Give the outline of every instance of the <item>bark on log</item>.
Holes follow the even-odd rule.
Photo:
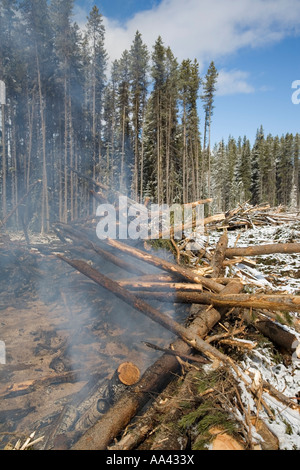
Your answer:
[[[146,282],[140,281],[142,282],[136,281],[135,282],[124,280],[117,281],[121,287],[125,287],[129,289],[155,292],[159,292],[163,291],[165,292],[172,291],[177,292],[175,291],[188,292],[202,292],[202,286],[198,284],[187,283],[173,282]]]
[[[213,270],[212,275],[212,277],[219,277],[224,274],[224,271],[223,262],[225,258],[225,253],[227,248],[228,242],[228,237],[227,232],[224,232],[220,238],[218,242],[214,253],[210,264]]]
[[[226,257],[231,258],[237,256],[256,256],[274,254],[291,254],[300,253],[300,243],[283,243],[281,244],[273,244],[245,247],[227,248],[226,253]]]
[[[144,282],[153,283],[151,282],[158,283],[178,283],[183,278],[175,275],[167,274],[151,274],[147,275],[137,276],[131,278],[127,278],[125,282],[124,279],[117,280],[124,286],[126,281],[128,287],[133,283],[137,282],[139,283]],[[237,277],[220,277],[214,278],[210,275],[206,278],[217,282],[215,283],[226,285],[235,280],[239,282],[241,280]],[[189,282],[188,285],[193,285],[193,283]]]
[[[271,340],[276,345],[282,348],[290,354],[296,354],[297,357],[300,358],[300,345],[299,341],[296,336],[291,333],[278,324],[273,321],[269,320],[263,321],[257,321],[254,326],[265,336]]]
[[[179,275],[182,279],[199,284],[201,284],[208,289],[214,292],[221,292],[224,288],[224,286],[212,280],[196,274],[188,268],[183,267],[162,259],[149,253],[146,253],[136,248],[131,247],[116,240],[109,239],[107,242],[109,245],[119,250],[145,262],[155,266],[175,275]]]
[[[197,201],[190,203],[188,203],[184,204],[184,207],[195,207],[199,205],[202,205],[207,204],[213,202],[213,199],[212,198],[209,198],[205,199]]]
[[[105,288],[134,308],[142,313],[155,322],[161,325],[168,330],[174,333],[184,341],[198,351],[206,355],[211,359],[215,360],[216,359],[225,364],[230,365],[237,374],[240,375],[239,370],[231,359],[209,344],[197,336],[191,337],[188,330],[177,322],[163,314],[162,313],[123,288],[116,282],[106,277],[83,261],[77,260],[70,260],[58,255],[58,258],[64,261],[86,276],[91,279],[99,285]]]
[[[201,364],[205,364],[209,363],[209,361],[202,357],[187,355],[181,353],[181,352],[170,349],[162,348],[156,345],[146,342],[143,343],[150,348],[175,356],[179,357],[185,361],[190,361]]]
[[[169,229],[159,232],[156,234],[151,234],[151,239],[160,239],[173,238],[177,235],[181,234],[180,239],[182,234],[191,229],[196,230],[197,226],[195,219],[190,221],[184,224],[180,224],[174,227],[171,225]],[[211,216],[203,219],[202,223],[204,227],[214,222],[222,222],[225,218],[225,214],[216,214],[218,215]],[[200,225],[198,223],[198,228]]]
[[[124,282],[124,278],[117,281],[118,282],[122,285],[124,286],[126,285],[122,283],[126,282],[129,287],[131,285],[130,284],[138,282],[138,283],[142,282],[153,283],[151,282],[168,283],[173,283],[178,282],[178,276],[163,273],[163,274],[147,274],[130,278],[128,278]]]
[[[154,393],[160,393],[174,378],[174,374],[179,372],[180,366],[175,356],[164,354],[144,373],[140,381],[134,389],[125,393],[119,401],[91,428],[83,435],[73,447],[72,450],[105,450],[113,440],[130,422],[133,418],[146,404]],[[209,331],[222,317],[227,310],[222,308],[220,312],[212,308],[208,314],[203,307],[196,306],[193,313],[196,318],[187,329],[190,333],[204,337]],[[173,344],[175,350],[187,355],[192,354],[192,347],[179,338]],[[240,292],[243,287],[240,283],[234,282],[225,287],[224,292],[235,293]]]
[[[253,308],[284,311],[300,311],[300,296],[296,296],[283,294],[284,295],[244,294],[233,295],[219,294],[177,291],[169,293],[167,292],[157,292],[135,291],[135,294],[139,297],[145,299],[149,298],[165,302],[199,304],[212,305],[216,307],[226,306],[229,308],[235,307],[248,308]]]
[[[60,223],[56,225],[69,237],[74,240],[78,239],[84,242],[88,248],[92,249],[96,253],[103,258],[124,270],[133,274],[138,275],[138,274],[142,275],[146,274],[146,270],[139,267],[129,261],[123,259],[106,250],[101,248],[100,246],[96,245],[87,237],[80,231],[72,227],[72,228],[66,225]]]

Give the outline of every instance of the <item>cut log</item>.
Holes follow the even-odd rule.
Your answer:
[[[246,247],[226,248],[226,257],[231,258],[237,256],[255,256],[275,254],[289,254],[300,253],[300,243],[284,243],[280,244],[274,244],[262,245]]]
[[[261,436],[262,440],[261,445],[261,449],[265,451],[270,451],[279,450],[279,441],[277,436],[271,432],[271,431],[268,427],[265,422],[260,419],[257,419],[257,417],[251,417],[251,423],[255,428],[257,433]]]
[[[165,400],[169,398],[174,389],[173,380],[166,387],[157,397],[150,407],[140,416],[136,418],[134,425],[127,428],[119,441],[114,443],[110,446],[108,448],[109,451],[126,451],[135,449],[151,435],[152,435],[156,427],[157,423],[157,405],[161,400]]]
[[[59,258],[67,263],[83,274],[91,279],[99,285],[105,288],[114,294],[119,298],[135,309],[139,311],[155,322],[159,324],[176,335],[199,352],[200,352],[207,356],[212,360],[216,359],[221,362],[228,365],[242,378],[239,369],[231,359],[209,344],[197,336],[191,336],[188,330],[177,322],[163,314],[161,312],[132,294],[115,282],[103,275],[83,261],[77,260],[70,260],[58,255]]]
[[[118,402],[91,428],[76,442],[72,449],[75,450],[105,450],[117,435],[129,424],[131,420],[146,404],[153,395],[159,393],[174,379],[174,375],[180,371],[180,366],[176,357],[168,354],[164,354],[144,373],[140,381],[132,391],[126,392]],[[226,310],[225,308],[220,312],[212,308],[208,314],[203,307],[196,306],[194,313],[196,317],[187,329],[191,335],[197,334],[204,337],[209,331],[222,317]],[[184,354],[191,354],[193,348],[179,338],[173,344],[174,349]],[[243,287],[240,283],[235,282],[225,287],[226,292],[237,292],[241,291]]]
[[[136,282],[140,283],[141,282],[147,282],[151,283],[153,282],[158,283],[156,282],[162,283],[166,282],[167,283],[173,283],[178,281],[178,276],[176,276],[169,274],[161,273],[163,274],[152,274],[137,276],[131,278],[127,278],[125,282],[124,278],[117,281],[118,282],[124,287],[126,286],[130,286],[130,284],[135,284]]]
[[[290,354],[295,354],[300,360],[300,344],[298,338],[293,334],[288,331],[278,324],[273,321],[269,320],[263,321],[257,321],[254,326],[265,336],[270,339],[273,343],[283,349]]]
[[[183,204],[185,208],[190,207],[195,207],[199,205],[209,204],[209,203],[213,202],[213,200],[212,198],[209,198],[205,199],[197,201],[190,203]]]
[[[120,364],[120,365],[117,370],[118,379],[125,385],[130,386],[134,385],[139,381],[140,377],[140,371],[138,367],[134,364],[131,362],[127,362]]]
[[[223,285],[219,284],[212,280],[196,274],[191,270],[187,268],[183,267],[162,259],[149,253],[146,253],[141,250],[129,246],[116,240],[109,239],[107,242],[109,245],[119,250],[145,262],[155,266],[175,275],[179,275],[182,279],[199,284],[201,284],[208,289],[214,292],[220,292],[224,289]]]
[[[69,237],[74,240],[78,239],[84,242],[88,248],[92,249],[97,254],[113,264],[128,272],[132,273],[136,275],[140,274],[141,275],[147,274],[146,271],[139,267],[135,264],[121,258],[106,250],[101,248],[99,245],[95,245],[89,238],[80,231],[72,227],[60,223],[56,225]]]
[[[213,439],[212,446],[212,450],[217,451],[240,451],[245,450],[245,447],[239,442],[234,438],[227,433],[222,428],[214,427],[209,430],[210,435],[217,436]]]
[[[227,248],[228,242],[228,236],[226,231],[225,231],[220,238],[218,242],[214,253],[210,264],[213,270],[212,275],[212,277],[219,277],[224,274],[224,271],[223,262],[225,258],[225,253]]]
[[[195,362],[199,364],[205,364],[209,363],[209,361],[202,357],[187,355],[181,353],[181,352],[170,349],[162,348],[156,345],[146,342],[143,343],[150,348],[178,357],[186,361],[190,361]]]
[[[90,182],[93,185],[102,189],[103,190],[108,191],[109,189],[110,188],[106,185],[97,181],[90,177],[86,175],[85,175],[74,168],[72,167],[68,167],[71,171],[79,176],[79,178],[81,178],[85,180]]]
[[[248,308],[258,308],[270,310],[286,311],[293,312],[300,311],[300,296],[296,296],[284,294],[283,295],[245,294],[232,295],[207,293],[187,292],[178,291],[169,293],[167,292],[157,292],[135,291],[135,294],[141,298],[157,300],[165,302],[199,304],[212,305],[216,307],[226,306],[229,308],[235,307]]]
[[[187,283],[173,282],[148,282],[138,281],[134,282],[125,280],[120,280],[122,281],[118,281],[119,285],[126,288],[139,291],[138,290],[154,292],[159,292],[163,291],[165,292],[172,291],[177,292],[175,291],[188,292],[202,292],[202,286],[198,284]]]
[[[171,225],[169,229],[159,232],[156,234],[151,234],[151,239],[159,239],[163,238],[164,239],[174,237],[180,234],[185,233],[189,230],[193,229],[194,231],[197,227],[196,220],[190,220],[184,224],[180,224],[174,227]],[[202,223],[204,227],[214,222],[222,222],[225,218],[225,214],[219,214],[207,217],[202,220],[198,226],[199,228]]]

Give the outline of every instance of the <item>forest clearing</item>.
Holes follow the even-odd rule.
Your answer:
[[[1,297],[2,338],[7,346],[7,363],[1,374],[1,445],[9,449],[20,438],[22,445],[33,432],[37,449],[168,450],[205,449],[256,450],[295,449],[299,447],[299,393],[300,389],[299,348],[300,323],[299,256],[300,227],[298,214],[245,205],[225,214],[223,220],[205,225],[205,233],[192,232],[193,241],[198,243],[198,250],[188,251],[188,240],[126,243],[114,240],[99,242],[96,235],[96,218],[87,223],[57,224],[53,233],[46,236],[32,235],[28,246],[23,233],[7,235],[1,242],[1,264],[14,253],[13,269],[10,261],[0,283],[8,285]]]
[[[254,138],[244,134],[213,140],[216,99],[223,99],[225,69],[220,70],[205,50],[205,60],[178,57],[158,33],[151,49],[138,28],[117,59],[111,58],[106,48],[113,39],[107,28],[125,31],[121,23],[108,22],[95,4],[80,25],[74,19],[74,9],[85,11],[79,0],[0,0],[0,450],[101,450],[116,455],[119,451],[190,452],[201,450],[300,450],[300,138],[297,132],[270,133],[258,121]],[[246,86],[247,74],[238,70],[239,83],[251,101],[255,91]],[[261,97],[273,88],[260,86]],[[160,0],[153,14],[166,4]],[[251,112],[250,102],[243,119]]]

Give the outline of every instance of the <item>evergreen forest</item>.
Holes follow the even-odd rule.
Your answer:
[[[187,203],[210,197],[214,199],[210,209],[214,213],[226,211],[247,200],[252,204],[269,203],[272,207],[280,205],[295,208],[300,206],[299,135],[266,135],[259,121],[255,142],[251,145],[246,135],[236,139],[229,135],[228,141],[211,142],[211,130],[213,125],[218,72],[212,60],[206,73],[201,76],[197,60],[187,58],[180,63],[160,35],[151,49],[145,45],[141,33],[137,31],[129,49],[124,51],[119,59],[111,62],[105,47],[105,28],[102,15],[97,7],[93,7],[82,30],[73,20],[74,0],[0,0],[0,79],[6,86],[6,103],[1,103],[0,168],[0,219],[4,220],[19,202],[31,191],[30,204],[26,204],[24,211],[17,210],[9,222],[15,228],[25,223],[33,230],[47,232],[54,221],[67,222],[93,214],[96,202],[90,192],[92,179],[141,203],[148,197],[157,204]]]

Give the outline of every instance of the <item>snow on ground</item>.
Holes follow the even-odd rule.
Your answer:
[[[250,258],[256,260],[256,265],[252,266],[241,264],[227,268],[227,276],[238,274],[246,283],[250,281],[250,289],[255,289],[300,294],[300,254],[276,254]],[[287,397],[294,398],[300,391],[300,360],[294,357],[290,366],[276,362],[268,347],[258,346],[244,357],[244,361],[241,365],[245,371],[260,372],[263,379],[268,382]],[[300,412],[287,407],[267,393],[264,393],[263,398],[275,415],[275,420],[271,421],[264,409],[260,410],[260,416],[278,438],[281,450],[300,450]],[[300,242],[300,222],[282,225],[257,226],[246,230],[241,229],[228,232],[229,242],[228,246],[246,246],[277,243]],[[196,239],[198,246],[206,246],[208,250],[213,250],[222,232],[214,231],[207,236],[202,235]],[[251,411],[256,412],[255,403],[249,393],[245,390],[243,398],[244,403],[249,403]],[[53,237],[39,237],[34,237],[34,243],[51,243]],[[300,335],[289,327],[284,327],[288,329],[300,339]],[[14,239],[19,241],[22,237],[21,233],[18,238],[15,234]],[[256,436],[254,428],[251,435]],[[244,386],[241,382],[242,390]]]
[[[300,294],[300,254],[276,254],[256,257],[256,264],[254,268],[244,265],[231,266],[232,272],[240,275],[246,280],[255,280],[257,288],[296,294]],[[300,360],[294,357],[290,366],[276,363],[267,347],[258,347],[246,356],[242,365],[244,370],[249,370],[253,372],[259,371],[264,379],[287,397],[294,398],[300,391]],[[271,421],[266,412],[262,411],[260,415],[279,440],[281,450],[300,450],[300,416],[299,411],[290,409],[268,394],[264,392],[264,399],[275,415],[275,420]],[[237,247],[263,244],[300,242],[300,222],[276,226],[272,225],[255,227],[252,229],[233,231],[228,232],[229,241],[228,246],[233,247],[237,241]],[[220,232],[209,233],[209,243],[214,247],[220,236]],[[295,335],[300,341],[300,335],[291,328],[285,327]],[[255,412],[255,403],[250,400],[251,409]],[[249,401],[249,395],[243,397]],[[226,274],[229,275],[229,269]]]

